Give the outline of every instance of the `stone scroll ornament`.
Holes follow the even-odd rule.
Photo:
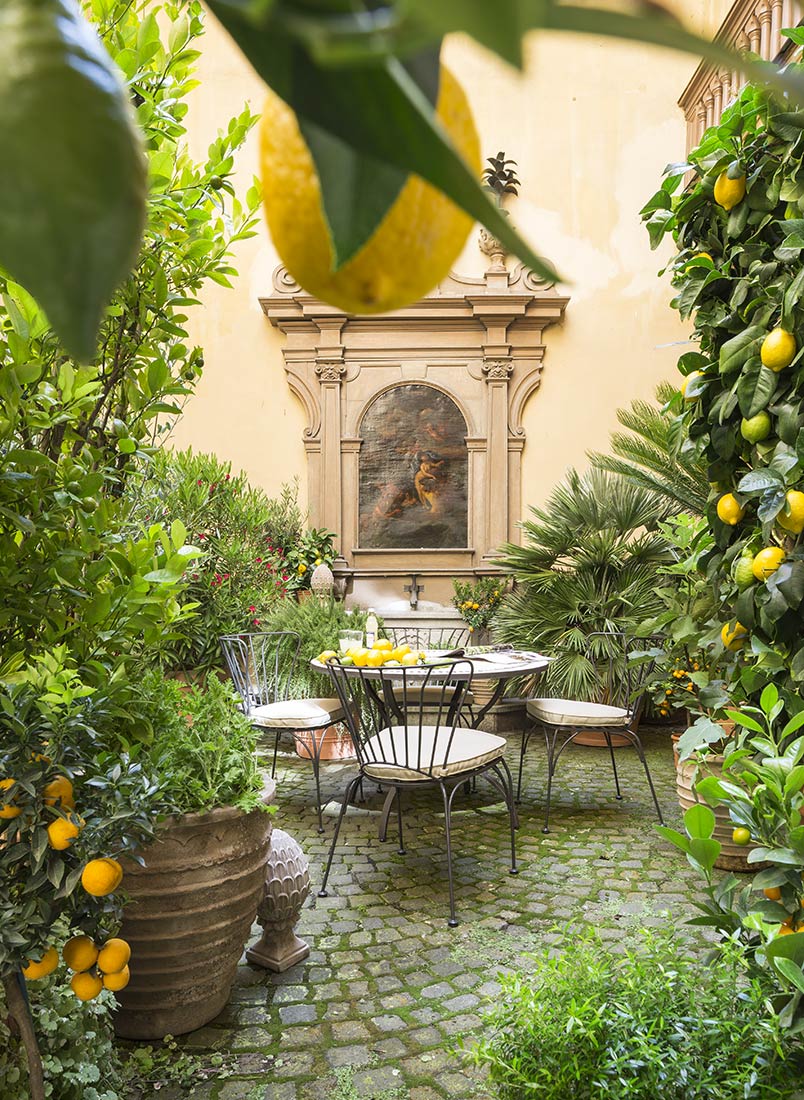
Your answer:
[[[283,972],[309,956],[311,947],[296,935],[294,929],[310,889],[309,863],[298,843],[285,831],[274,829],[271,836],[271,848],[266,862],[264,892],[257,914],[257,920],[264,930],[259,941],[245,953],[248,961],[277,973]]]

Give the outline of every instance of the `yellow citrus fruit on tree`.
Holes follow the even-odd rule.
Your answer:
[[[98,954],[97,963],[99,969],[105,973],[115,973],[123,969],[128,963],[131,957],[131,947],[123,938],[111,938],[104,945]]]
[[[752,566],[755,578],[760,581],[767,580],[779,567],[785,559],[785,553],[783,549],[779,547],[768,547],[758,552],[754,558]]]
[[[733,830],[732,837],[733,843],[740,846],[747,846],[751,840],[751,834],[749,829],[745,827],[737,827]]]
[[[86,935],[81,935],[71,938],[65,945],[61,954],[65,963],[71,970],[79,972],[89,970],[96,963],[99,952],[97,947],[90,937]]]
[[[738,650],[743,646],[748,635],[747,629],[736,620],[733,625],[729,623],[724,624],[721,631],[721,639],[725,647],[732,651]]]
[[[22,813],[22,809],[15,804],[13,797],[10,801],[4,803],[0,800],[0,819],[12,819],[18,816]],[[13,787],[16,781],[13,777],[0,780],[0,792],[7,790]]]
[[[38,961],[29,960],[28,965],[21,970],[26,980],[36,980],[45,977],[54,971],[58,965],[59,961],[58,953],[55,947],[49,947]]]
[[[718,500],[716,509],[718,517],[722,522],[733,527],[744,517],[744,510],[733,494],[729,493],[723,496]]]
[[[772,371],[778,372],[790,365],[797,352],[796,338],[790,333],[781,328],[777,327],[766,336],[763,342],[760,353],[762,363]]]
[[[100,977],[94,972],[89,971],[75,973],[71,979],[70,984],[73,991],[80,1001],[87,1001],[93,999],[100,993],[103,987],[103,983]]]
[[[409,176],[397,198],[367,243],[337,271],[332,271],[333,256],[329,230],[323,209],[321,190],[313,158],[302,135],[295,112],[270,90],[263,109],[261,128],[261,166],[264,212],[274,244],[289,273],[310,293],[348,313],[376,313],[399,309],[423,297],[448,273],[461,252],[474,220],[417,175]],[[460,153],[479,177],[481,166],[480,148],[474,121],[463,90],[449,71],[442,66],[436,111],[440,121]]]
[[[692,401],[698,400],[699,394],[693,396],[687,397],[687,389],[690,383],[702,377],[702,372],[698,371],[693,371],[685,377],[681,384],[680,389],[682,396],[685,400]]]
[[[103,986],[107,989],[116,992],[122,990],[129,984],[130,978],[130,971],[127,965],[118,971],[111,973],[104,974],[103,979]]]
[[[777,517],[777,521],[781,527],[794,534],[800,534],[804,529],[804,493],[797,490],[789,490],[786,495],[786,507]]]
[[[776,886],[775,887],[765,888],[763,892],[766,898],[772,901],[780,901],[782,896],[780,887]]]
[[[736,562],[733,568],[733,576],[739,590],[744,591],[748,589],[754,583],[755,579],[753,572],[753,557],[749,554],[743,554]]]
[[[57,850],[66,850],[80,833],[82,826],[74,817],[69,818],[59,818],[53,821],[48,825],[47,830],[50,847]]]
[[[764,441],[770,435],[772,427],[772,421],[770,416],[766,411],[762,411],[750,418],[743,418],[740,427],[741,435],[749,442],[755,444]]]
[[[744,174],[731,179],[728,170],[720,174],[714,188],[714,199],[720,206],[729,211],[739,204],[744,199],[746,192],[746,178]]]
[[[64,776],[58,776],[43,787],[43,796],[46,805],[53,806],[60,802],[62,808],[67,809],[74,809],[73,785],[70,780]]]
[[[109,858],[101,858],[88,861],[82,872],[81,881],[86,892],[97,897],[105,896],[113,892],[120,885],[123,875],[122,867],[116,860]]]

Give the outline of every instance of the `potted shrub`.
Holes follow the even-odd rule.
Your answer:
[[[341,601],[330,598],[324,600],[312,599],[299,604],[287,600],[278,604],[263,626],[270,631],[296,631],[301,637],[299,654],[291,681],[289,692],[291,698],[333,697],[335,693],[332,681],[328,675],[314,672],[309,663],[324,651],[337,650],[339,632],[347,629],[364,630],[367,612],[361,609],[347,609]],[[294,739],[300,756],[309,760],[315,740],[321,742],[319,759],[338,759],[352,757],[354,752],[350,736],[343,725],[335,724],[320,730],[294,730]],[[287,670],[280,668],[280,677]]]
[[[482,577],[476,581],[463,583],[453,579],[453,604],[468,628],[473,646],[480,647],[485,646],[490,640],[491,626],[507,587],[507,579],[496,576]],[[497,681],[487,681],[475,680],[472,685],[472,693],[478,708],[486,705],[497,687]]]
[[[236,967],[252,924],[263,889],[265,863],[270,846],[271,818],[265,811],[276,786],[260,774],[256,754],[257,732],[240,712],[230,688],[212,677],[204,690],[193,688],[185,695],[176,683],[152,672],[144,678],[141,706],[157,733],[148,751],[150,770],[160,777],[161,806],[169,813],[160,824],[154,841],[123,863],[127,898],[120,936],[131,945],[130,984],[119,995],[121,1006],[115,1025],[117,1033],[126,1038],[155,1039],[200,1028],[220,1012],[228,998]]]

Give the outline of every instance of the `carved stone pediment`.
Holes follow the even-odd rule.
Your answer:
[[[350,316],[304,292],[283,267],[275,270],[271,295],[259,299],[265,315],[287,337],[283,353],[289,384],[308,414],[304,438],[308,461],[310,523],[336,531],[341,555],[357,575],[411,573],[413,563],[420,574],[482,571],[501,543],[517,538],[516,524],[521,518],[521,455],[526,440],[521,418],[526,402],[539,385],[545,349],[544,332],[549,326],[562,321],[568,300],[520,264],[509,271],[497,263],[482,277],[449,274],[427,297],[402,310],[374,316]],[[409,384],[429,386],[452,398],[465,422],[468,457],[468,534],[464,545],[408,549],[363,547],[360,543],[359,473],[364,414],[380,395]]]

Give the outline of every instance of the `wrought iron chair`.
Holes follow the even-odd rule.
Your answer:
[[[600,686],[598,701],[574,700],[551,698],[529,698],[526,704],[528,717],[541,726],[545,739],[548,767],[544,833],[548,833],[553,778],[558,760],[566,748],[580,736],[592,731],[600,731],[604,736],[611,760],[617,799],[622,799],[612,734],[620,735],[635,748],[643,766],[659,822],[663,823],[661,810],[638,731],[638,726],[644,708],[645,686],[655,662],[648,660],[637,663],[629,658],[635,646],[620,632],[597,632],[590,635],[587,659],[595,666]],[[524,730],[521,746],[516,800],[520,800],[524,759],[527,746],[536,729],[532,725]]]
[[[321,697],[305,699],[292,698],[290,694],[298,661],[301,639],[297,632],[278,631],[255,634],[228,635],[220,639],[227,667],[242,702],[243,712],[256,727],[275,732],[275,738],[271,776],[275,777],[279,742],[283,733],[293,733],[297,751],[312,760],[317,802],[318,832],[323,832],[320,780],[320,757],[323,737],[315,736],[317,732],[344,720],[345,714],[336,697]],[[310,739],[298,736],[298,732],[311,734]]]
[[[475,776],[484,775],[503,798],[509,812],[511,843],[511,874],[516,874],[515,831],[518,824],[514,802],[513,780],[504,756],[506,745],[505,738],[459,725],[463,697],[472,673],[471,661],[461,660],[428,669],[348,669],[335,660],[328,665],[351,733],[358,762],[358,773],[348,783],[336,825],[319,896],[327,897],[326,887],[344,815],[364,777],[395,790],[400,854],[404,854],[401,799],[403,792],[422,787],[439,787],[443,799],[450,906],[449,926],[457,925],[452,863],[451,812],[456,790]]]
[[[410,645],[412,650],[441,650],[445,651],[460,650],[468,646],[472,640],[468,627],[415,627],[407,626],[391,628],[388,633],[395,646]],[[422,687],[422,700],[428,705],[438,704],[439,689],[432,687]],[[470,717],[470,722],[474,724],[474,695],[470,689],[465,689],[462,702]],[[414,686],[410,684],[410,692],[415,691]]]

